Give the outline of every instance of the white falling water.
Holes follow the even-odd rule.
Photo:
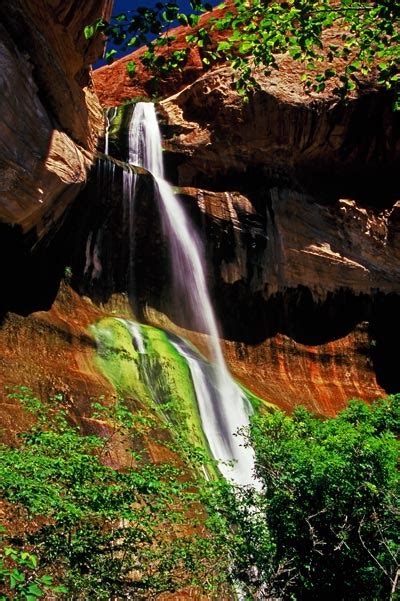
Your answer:
[[[93,240],[93,231],[90,231],[87,239],[85,251],[85,261],[84,274],[89,276],[91,280],[100,279],[102,272],[102,265],[100,257],[100,251],[102,239],[102,231],[99,229],[96,235],[95,240]]]
[[[130,333],[135,344],[135,348],[139,354],[146,354],[145,342],[143,336],[141,332],[140,325],[137,323],[126,319],[118,318],[118,322],[119,321],[124,324]]]
[[[85,258],[84,275],[92,281],[100,278],[103,272],[102,258],[103,232],[101,226],[97,231],[91,230],[88,235],[85,251]],[[106,157],[97,161],[97,188],[99,195],[109,196],[112,189],[115,175],[115,164]]]
[[[134,204],[136,192],[137,176],[132,170],[128,169],[123,171],[123,192],[125,219],[128,224],[129,238],[128,278],[128,288],[130,296],[133,298],[134,248],[134,211],[135,209]],[[140,140],[134,133],[136,129],[135,118],[135,112],[130,122],[128,138],[128,155],[127,160],[129,164],[140,165],[140,163],[137,159],[139,152]]]
[[[220,470],[224,476],[239,484],[255,484],[252,474],[254,463],[253,449],[243,446],[243,438],[235,433],[238,429],[248,425],[251,408],[247,399],[238,386],[233,380],[226,366],[220,344],[217,324],[208,292],[202,258],[202,249],[197,235],[188,220],[182,207],[169,184],[163,178],[163,170],[161,137],[153,103],[138,103],[135,108],[129,131],[129,161],[145,168],[153,174],[156,183],[157,193],[165,231],[170,247],[173,273],[182,298],[188,303],[193,324],[208,335],[209,345],[215,368],[215,396],[210,396],[210,387],[204,384],[205,375],[193,358],[185,355],[185,350],[177,349],[188,361],[196,391],[203,429],[214,457],[224,463],[220,464]],[[234,465],[230,466],[225,463],[234,460]]]

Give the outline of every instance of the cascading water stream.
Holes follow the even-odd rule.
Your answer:
[[[86,241],[84,275],[90,282],[101,279],[103,271],[102,258],[103,236],[103,224],[95,222],[94,227],[89,233]],[[96,193],[101,202],[103,198],[109,198],[112,192],[115,175],[115,164],[107,156],[97,161],[96,169],[97,173],[96,182]]]
[[[177,350],[188,362],[196,391],[202,426],[214,458],[225,463],[220,464],[220,470],[224,476],[240,484],[254,484],[252,473],[254,462],[253,449],[243,446],[243,438],[235,433],[240,428],[248,425],[251,407],[243,392],[233,380],[226,366],[219,340],[219,333],[207,287],[202,258],[201,244],[196,233],[187,219],[183,209],[169,184],[163,178],[163,171],[161,137],[154,107],[152,103],[137,103],[129,129],[129,161],[150,171],[153,175],[165,232],[170,247],[172,271],[183,300],[187,300],[193,325],[208,335],[208,342],[214,364],[214,394],[210,393],[211,387],[205,384],[205,374],[183,348],[177,345]],[[233,461],[233,467],[226,464]]]
[[[124,324],[130,333],[135,344],[135,347],[140,355],[146,354],[145,342],[140,329],[140,325],[138,323],[125,319],[119,318],[119,321]]]

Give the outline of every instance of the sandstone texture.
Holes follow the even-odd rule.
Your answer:
[[[354,201],[342,200],[330,205],[319,204],[298,192],[275,188],[266,195],[264,210],[257,210],[249,198],[238,192],[213,192],[184,187],[181,195],[208,240],[207,253],[212,288],[225,337],[225,352],[234,374],[254,392],[288,410],[300,403],[321,414],[332,415],[345,406],[350,398],[373,399],[384,394],[384,387],[390,386],[387,373],[382,370],[382,359],[390,370],[390,329],[397,334],[399,329],[393,323],[395,315],[388,298],[398,307],[400,284],[398,245],[399,241],[396,225],[398,206],[382,210],[359,207]]]
[[[19,227],[23,233],[31,232],[27,244],[32,246],[47,233],[52,235],[65,211],[86,180],[88,171],[93,162],[93,153],[103,126],[102,111],[91,82],[91,63],[102,53],[102,41],[98,39],[90,43],[84,40],[83,27],[101,16],[108,17],[112,6],[111,0],[82,3],[72,0],[68,2],[53,0],[44,3],[32,1],[17,1],[2,1],[0,8],[0,73],[2,93],[0,100],[0,220],[4,223]]]
[[[206,185],[212,189],[235,189],[239,174],[244,186],[248,173],[253,170],[252,178],[259,173],[265,180],[288,181],[291,187],[309,190],[328,199],[349,195],[374,204],[391,203],[398,192],[396,172],[400,161],[400,116],[393,113],[389,101],[382,94],[375,92],[350,100],[348,105],[338,105],[328,92],[322,97],[305,94],[300,81],[300,72],[293,73],[292,64],[282,61],[282,71],[276,71],[268,77],[262,74],[257,75],[260,88],[252,93],[247,104],[236,92],[230,67],[222,66],[206,74],[177,94],[161,102],[161,109],[167,113],[166,148],[173,155],[178,172],[176,178],[179,185]]]
[[[397,175],[400,165],[400,120],[382,94],[373,91],[350,100],[347,106],[336,105],[329,93],[320,99],[304,93],[297,74],[286,68],[282,58],[282,70],[268,77],[257,75],[260,86],[245,105],[234,89],[231,70],[223,65],[206,74],[174,96],[161,101],[160,111],[165,117],[165,152],[170,178],[181,187],[193,215],[204,235],[211,272],[211,284],[227,344],[227,351],[233,371],[259,395],[286,408],[301,403],[322,414],[335,414],[352,396],[370,400],[400,387],[389,348],[399,334],[396,317],[400,291],[398,215],[400,191]]]
[[[278,58],[280,69],[268,75],[256,71],[259,87],[252,92],[247,103],[236,93],[233,72],[224,63],[206,71],[191,53],[187,71],[176,76],[174,95],[169,96],[173,83],[170,78],[163,81],[158,109],[164,137],[164,153],[167,177],[179,190],[192,220],[197,224],[205,242],[209,284],[225,341],[225,352],[233,371],[254,393],[289,410],[300,402],[320,414],[333,415],[355,396],[368,400],[400,389],[397,366],[390,350],[400,335],[396,314],[400,311],[399,222],[400,117],[392,112],[390,99],[367,80],[347,104],[338,104],[330,84],[323,94],[306,93],[300,80],[302,66],[284,55]],[[139,305],[144,307],[143,317],[185,334],[202,346],[201,337],[191,332],[180,307],[173,304],[165,280],[167,257],[161,244],[152,241],[160,236],[152,207],[140,203],[137,249]],[[139,52],[95,73],[95,83],[104,104],[115,105],[128,98],[149,94],[146,76],[129,80],[124,71],[126,61],[140,57]],[[146,228],[146,212],[154,227],[151,241],[141,230]],[[338,31],[329,34],[338,42]]]
[[[301,403],[321,414],[333,415],[354,396],[369,400],[400,389],[397,361],[391,349],[400,337],[397,315],[400,310],[400,227],[399,214],[400,119],[391,111],[389,99],[366,81],[364,91],[345,105],[338,105],[329,86],[323,95],[306,94],[300,82],[301,66],[284,56],[279,58],[280,70],[268,75],[256,73],[260,87],[252,92],[247,103],[236,93],[233,72],[223,63],[205,71],[199,51],[192,50],[185,70],[162,81],[164,99],[157,105],[162,126],[167,177],[180,191],[182,201],[204,239],[209,285],[223,335],[226,355],[233,373],[257,395],[288,410]],[[180,302],[173,298],[168,253],[148,176],[143,179],[135,204],[135,248],[128,247],[126,209],[121,205],[122,171],[105,160],[90,185],[83,191],[77,206],[65,211],[84,182],[103,123],[101,109],[93,93],[88,66],[102,40],[89,44],[82,38],[82,27],[110,9],[107,1],[98,6],[52,2],[50,13],[28,3],[24,37],[20,36],[22,4],[14,2],[3,21],[6,25],[0,58],[5,82],[0,126],[2,206],[0,215],[4,223],[21,225],[25,244],[35,247],[39,239],[49,239],[49,251],[41,249],[33,269],[24,254],[18,255],[8,232],[3,247],[19,257],[22,273],[9,274],[13,284],[12,310],[25,315],[52,305],[65,264],[72,267],[74,288],[101,303],[128,289],[136,318],[180,332],[204,349],[202,335],[191,331]],[[16,371],[15,384],[46,383],[43,396],[63,383],[75,407],[84,407],[83,395],[97,395],[107,384],[86,371],[93,343],[83,331],[103,312],[82,302],[91,315],[77,325],[65,302],[57,302],[50,313],[36,313],[25,320],[13,315],[3,325],[9,362],[4,361],[4,382],[14,360],[22,367],[24,351],[29,356],[27,373]],[[139,68],[137,78],[131,81],[124,70],[128,57],[95,72],[95,83],[103,104],[110,107],[136,96],[149,95],[149,75]],[[41,368],[49,359],[41,356],[38,382],[32,376],[37,353],[23,350],[31,322],[33,339],[49,319],[51,335],[57,330],[66,347],[56,355],[49,374]],[[183,45],[186,32],[181,29],[176,42]],[[69,301],[79,314],[79,297]],[[44,336],[36,345],[45,354]]]
[[[63,282],[56,300],[49,311],[34,312],[26,318],[9,312],[0,329],[0,422],[1,426],[0,441],[14,444],[18,433],[26,431],[35,421],[19,400],[8,396],[20,392],[22,387],[27,387],[32,394],[48,405],[56,404],[55,397],[62,394],[62,403],[73,423],[79,426],[84,433],[111,437],[111,443],[104,459],[105,463],[116,468],[131,466],[133,462],[132,454],[129,450],[130,442],[119,432],[115,433],[109,420],[93,418],[92,402],[100,402],[106,406],[112,406],[119,397],[117,391],[106,377],[95,366],[96,342],[88,327],[107,315],[107,311],[126,318],[127,306],[121,297],[115,297],[112,306],[102,309],[73,291],[67,283]],[[141,442],[153,463],[178,460],[175,454],[147,434]],[[138,400],[125,395],[125,401],[138,405]],[[139,406],[142,411],[149,411],[147,407]]]

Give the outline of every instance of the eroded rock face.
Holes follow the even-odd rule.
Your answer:
[[[21,394],[21,387],[27,387],[31,394],[46,404],[57,403],[54,397],[62,395],[62,407],[68,411],[69,419],[85,433],[111,439],[103,462],[115,468],[131,467],[134,461],[129,449],[132,442],[108,420],[94,417],[92,403],[100,402],[106,406],[113,406],[119,396],[116,390],[107,378],[95,365],[96,341],[90,331],[89,326],[106,315],[105,311],[76,293],[64,282],[61,286],[56,300],[50,310],[37,312],[25,317],[9,313],[0,328],[0,420],[1,426],[0,439],[2,443],[15,444],[17,435],[33,425],[35,419],[18,399],[11,397],[13,393]],[[158,437],[153,433],[140,439],[141,451],[146,451],[153,463],[177,460],[176,455],[158,441]],[[126,317],[126,307],[121,298],[115,298],[112,313]],[[139,401],[126,395],[124,399],[137,408]],[[15,521],[9,525],[14,533]]]
[[[377,92],[371,92],[339,107],[330,94],[320,97],[305,94],[300,81],[300,73],[293,70],[293,64],[282,61],[282,70],[267,77],[261,74],[256,75],[261,88],[251,94],[248,104],[235,92],[231,68],[222,66],[206,74],[177,94],[161,102],[161,108],[166,114],[166,150],[172,155],[171,162],[175,165],[176,171],[171,170],[171,177],[181,186],[193,185],[210,189],[231,190],[286,182],[292,188],[309,191],[321,199],[331,201],[339,197],[361,198],[373,205],[393,204],[393,200],[399,192],[398,179],[395,174],[400,164],[400,116],[392,112],[389,99]]]
[[[344,105],[338,105],[329,84],[323,94],[306,94],[300,80],[302,65],[286,56],[278,57],[280,69],[267,76],[257,72],[259,86],[245,103],[235,90],[233,72],[225,64],[206,71],[192,54],[187,69],[174,80],[176,93],[170,98],[172,78],[162,82],[163,99],[158,106],[164,137],[164,156],[168,180],[181,188],[182,199],[203,236],[207,258],[209,284],[225,341],[225,351],[233,372],[257,394],[288,409],[301,403],[321,414],[332,415],[355,396],[370,400],[385,393],[400,390],[400,376],[390,348],[400,338],[397,315],[400,310],[399,225],[400,116],[392,113],[389,98],[374,88],[373,82],[363,82],[363,91]],[[191,332],[180,308],[168,292],[168,260],[158,242],[159,232],[153,227],[151,241],[146,234],[146,217],[153,214],[142,202],[138,231],[137,278],[143,317],[155,322],[168,324],[201,345],[201,336]],[[125,73],[125,61],[140,58],[140,52],[96,73],[96,84],[106,105],[117,104],[126,98],[149,93],[146,72],[142,81],[130,80]],[[332,42],[340,44],[340,32],[331,31]]]
[[[400,238],[397,223],[400,201],[388,209],[360,206],[355,200],[341,199],[331,204],[318,203],[313,197],[291,189],[276,187],[259,191],[258,199],[238,192],[213,192],[192,188],[181,188],[182,195],[189,201],[195,202],[202,215],[195,218],[202,221],[207,233],[205,237],[210,241],[210,256],[219,264],[220,280],[230,286],[244,279],[253,293],[259,291],[266,299],[284,289],[300,287],[308,288],[315,302],[324,302],[330,293],[335,293],[339,288],[352,290],[355,295],[372,294],[378,290],[383,294],[400,293],[400,257],[398,253]]]
[[[330,205],[321,204],[299,192],[282,188],[263,191],[257,199],[238,192],[213,192],[185,187],[181,194],[192,216],[204,234],[208,258],[210,286],[224,335],[226,354],[231,367],[240,380],[260,396],[288,409],[300,403],[320,413],[331,415],[345,406],[350,398],[373,399],[387,391],[393,392],[399,389],[400,383],[391,348],[400,334],[396,316],[400,308],[400,283],[397,222],[398,205],[384,210],[357,206],[356,201],[342,200]],[[172,316],[175,322],[183,324],[178,306]]]
[[[298,73],[288,68],[287,58],[281,57],[282,70],[267,78],[259,74],[260,87],[245,104],[235,91],[231,71],[223,65],[207,73],[175,95],[160,102],[159,110],[165,139],[165,160],[169,180],[181,187],[182,198],[203,235],[207,256],[210,287],[225,340],[226,353],[233,372],[257,394],[288,409],[301,403],[322,414],[333,415],[354,396],[369,400],[400,389],[400,379],[390,348],[400,336],[396,315],[400,310],[399,230],[398,223],[400,188],[397,175],[400,165],[400,119],[392,113],[387,97],[373,90],[338,107],[329,92],[320,98],[304,94]],[[165,311],[170,319],[191,336],[179,305],[165,303],[166,287],[154,283],[143,270],[140,290],[146,290],[144,302],[157,310],[147,316],[154,321]],[[147,252],[151,265],[157,261],[149,244]]]
[[[101,40],[89,44],[84,40],[83,27],[101,16],[107,17],[111,9],[111,1],[80,3],[73,0],[62,2],[55,0],[45,3],[17,1],[2,2],[0,9],[1,24],[0,33],[0,73],[2,93],[0,99],[0,221],[19,227],[23,233],[30,232],[28,245],[32,246],[51,231],[52,236],[61,217],[86,180],[88,170],[93,163],[93,155],[103,124],[102,110],[91,85],[90,64],[101,52]]]

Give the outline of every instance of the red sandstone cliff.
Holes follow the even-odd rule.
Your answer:
[[[370,399],[400,386],[395,363],[390,357],[389,346],[400,333],[394,318],[400,308],[398,199],[399,119],[391,113],[386,97],[373,91],[338,107],[328,92],[321,97],[305,95],[293,64],[282,56],[281,69],[267,78],[259,74],[260,87],[245,105],[235,91],[229,67],[221,66],[204,73],[198,56],[193,55],[183,75],[165,82],[166,90],[178,92],[162,101],[159,108],[165,131],[165,155],[168,178],[181,187],[184,201],[206,239],[210,284],[226,341],[226,352],[234,372],[259,395],[288,408],[300,402],[323,414],[332,414],[354,396]],[[55,225],[84,181],[102,123],[101,111],[91,87],[88,65],[97,49],[83,41],[81,28],[110,6],[67,6],[54,2],[50,14],[27,4],[24,42],[16,38],[21,26],[22,4],[10,6],[1,54],[6,74],[0,142],[4,148],[1,171],[3,192],[2,220],[34,233],[28,244],[49,233],[54,237]],[[98,223],[111,209],[99,200],[97,186],[80,199],[79,216],[48,251],[44,251],[33,271],[24,255],[18,256],[23,273],[12,274],[14,310],[24,313],[49,306],[56,292],[57,279],[52,280],[54,268],[59,274],[73,252],[80,256],[73,268],[77,281],[85,263],[86,240],[96,226],[110,242],[102,258],[108,281],[107,295],[124,289],[126,266],[119,254],[121,218]],[[162,299],[166,265],[151,204],[146,202],[138,219],[138,283],[143,316],[153,321],[168,308]],[[125,59],[96,73],[96,84],[106,102],[116,103],[145,89],[132,87],[121,75]],[[180,328],[186,326],[173,308],[168,315]],[[24,90],[24,100],[15,101],[15,90]],[[79,377],[64,376],[79,389]],[[87,219],[81,239],[77,226]],[[5,249],[15,253],[6,236]],[[148,223],[152,223],[152,237],[147,236]],[[44,293],[32,301],[38,289]]]
[[[289,408],[300,402],[323,414],[333,414],[354,396],[369,400],[400,387],[395,363],[390,357],[389,345],[400,335],[395,316],[400,308],[400,245],[398,222],[400,147],[400,118],[391,111],[389,99],[366,81],[364,92],[339,106],[329,87],[323,95],[306,94],[300,81],[302,66],[285,56],[279,57],[280,69],[267,76],[257,73],[259,85],[246,105],[234,89],[232,71],[224,64],[204,72],[198,51],[191,52],[186,70],[161,82],[160,112],[164,127],[165,160],[169,179],[181,188],[187,207],[202,230],[206,241],[210,283],[224,332],[227,354],[233,370],[247,385],[263,397]],[[124,70],[128,57],[95,72],[95,84],[103,104],[108,106],[147,92],[148,75],[139,65],[138,76],[131,81]],[[154,289],[146,298],[159,310],[164,308]],[[143,275],[142,292],[155,286],[152,280]],[[183,44],[185,29],[178,28],[176,45]],[[154,265],[151,243],[147,243],[147,260]],[[168,315],[181,327],[179,310]],[[148,319],[158,319],[150,310]],[[140,58],[140,49],[132,57]]]

